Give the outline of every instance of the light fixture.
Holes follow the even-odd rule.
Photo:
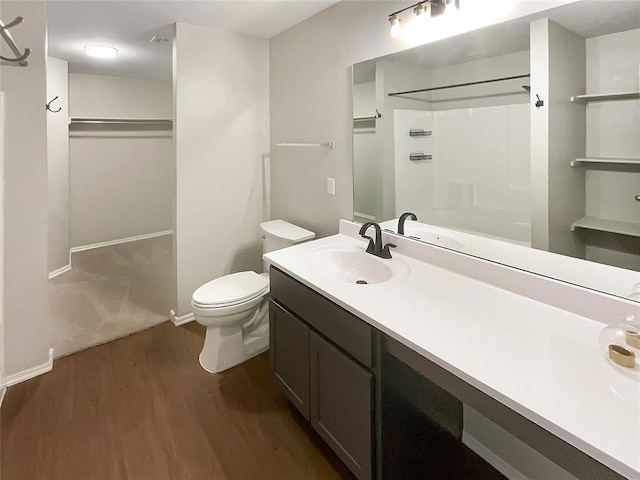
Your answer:
[[[389,17],[389,21],[391,24],[391,36],[394,38],[398,38],[401,34],[401,29],[400,20],[398,16],[394,14],[393,14]]]
[[[84,47],[84,49],[86,54],[90,56],[98,58],[109,59],[116,58],[118,55],[118,49],[113,47],[98,45],[88,45]]]
[[[445,10],[449,11],[452,10],[451,6],[454,6],[457,10],[459,7],[459,0],[422,0],[405,8],[392,13],[389,15],[388,19],[391,25],[391,36],[396,38],[401,34],[400,23],[401,20],[399,15],[412,8],[415,15],[415,20],[420,20],[420,24],[425,19],[443,14]],[[447,9],[447,4],[450,7]]]
[[[424,14],[427,10],[426,6],[425,8],[425,3],[419,3],[414,9],[414,14],[418,17]],[[427,7],[428,5],[430,8],[430,4],[427,3]]]

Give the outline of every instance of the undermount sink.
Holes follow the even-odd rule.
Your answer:
[[[362,285],[380,284],[393,281],[394,282],[407,278],[410,272],[409,267],[404,261],[396,258],[388,259],[381,259],[360,249],[355,248],[351,249],[342,245],[330,246],[321,247],[309,253],[312,266],[320,273],[335,280],[349,284]]]

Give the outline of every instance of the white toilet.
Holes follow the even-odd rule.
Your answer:
[[[267,298],[269,291],[268,273],[259,274],[252,271],[244,271],[223,276],[204,284],[195,291],[192,297],[192,305],[196,321],[207,328],[204,346],[199,358],[202,367],[212,373],[217,373],[237,365],[267,350],[269,345],[268,304]],[[265,253],[309,240],[316,236],[313,232],[281,220],[274,220],[260,224],[263,234],[263,252]]]

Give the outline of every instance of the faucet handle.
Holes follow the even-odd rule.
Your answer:
[[[396,245],[391,243],[387,243],[382,249],[382,251],[380,255],[381,258],[387,259],[391,259],[392,257],[389,249],[391,248],[395,248],[398,246]]]
[[[372,237],[363,234],[361,236],[369,241],[366,250],[367,253],[374,253],[375,251],[375,243]]]

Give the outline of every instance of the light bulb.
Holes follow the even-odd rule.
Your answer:
[[[418,4],[414,9],[415,16],[412,22],[412,28],[419,28],[425,25],[431,17],[431,4],[428,2]]]
[[[458,2],[454,0],[445,0],[444,3],[444,10],[443,14],[448,18],[456,15],[459,9]]]
[[[109,59],[118,57],[118,50],[113,47],[97,45],[89,45],[84,47],[85,53],[90,56],[98,58]]]
[[[391,24],[391,29],[390,33],[393,38],[397,38],[401,35],[401,31],[400,20],[397,15],[392,15],[389,19],[389,20]]]

